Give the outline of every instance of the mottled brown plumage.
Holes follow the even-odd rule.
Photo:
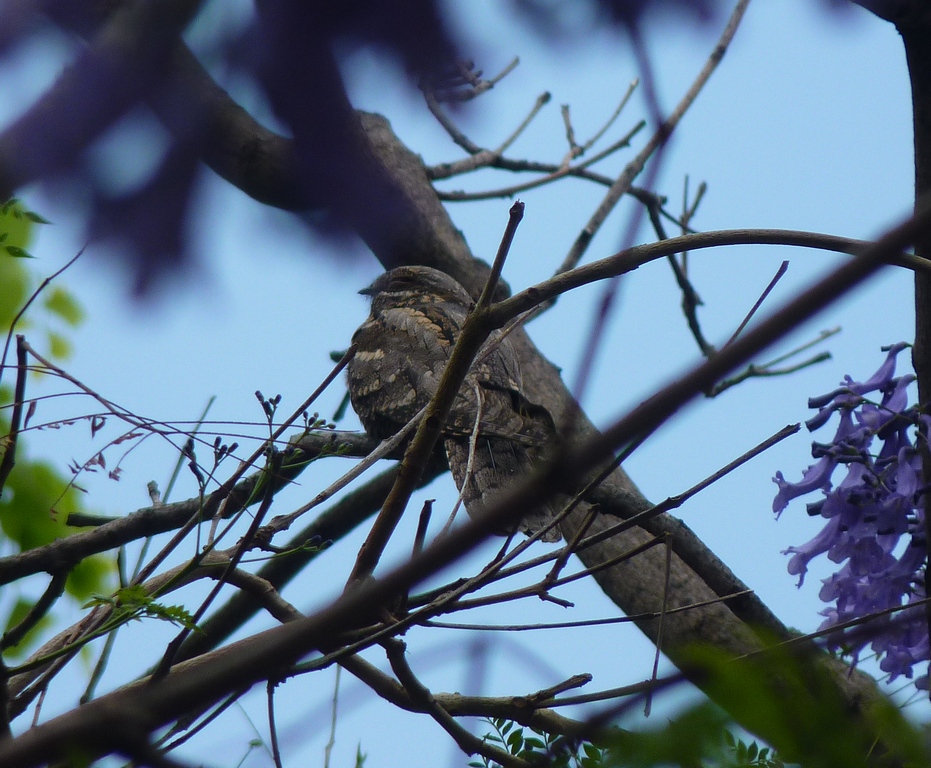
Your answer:
[[[399,267],[384,274],[362,293],[372,296],[371,314],[352,337],[357,352],[347,366],[351,403],[367,432],[381,439],[394,434],[427,405],[435,392],[471,304],[471,298],[459,283],[444,273],[426,266]],[[487,354],[480,353],[457,396],[442,435],[450,469],[468,512],[474,514],[515,478],[525,475],[556,432],[547,410],[527,400],[523,393],[519,366],[509,340],[494,334],[488,342],[495,348]],[[518,529],[531,534],[548,520],[553,511],[548,508],[528,512]],[[469,469],[470,440],[479,413],[478,439]],[[559,540],[559,531],[554,529],[543,538],[547,541]]]

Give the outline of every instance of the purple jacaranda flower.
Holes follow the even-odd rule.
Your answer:
[[[799,496],[804,495],[818,489],[827,490],[830,486],[830,479],[837,462],[826,456],[817,463],[808,467],[804,472],[802,480],[797,483],[790,483],[784,479],[783,474],[777,470],[774,480],[780,489],[773,503],[773,511],[779,516],[791,500]]]
[[[798,585],[802,584],[810,562],[822,554],[841,567],[823,582],[818,598],[832,606],[821,612],[825,619],[822,630],[875,614],[868,630],[839,631],[828,638],[831,645],[843,648],[855,663],[868,644],[878,656],[881,670],[892,680],[901,675],[914,680],[917,688],[928,688],[928,674],[915,677],[914,666],[931,660],[927,621],[922,606],[906,607],[924,599],[924,573],[926,566],[921,458],[918,450],[919,424],[927,428],[931,421],[908,403],[908,388],[916,378],[911,374],[895,378],[896,357],[908,345],[901,343],[890,347],[883,365],[862,384],[847,376],[839,389],[808,401],[819,412],[806,423],[810,431],[823,426],[837,413],[840,422],[831,443],[813,443],[812,454],[819,461],[804,472],[801,480],[792,484],[778,471],[774,479],[779,489],[772,507],[778,516],[794,498],[820,491],[823,498],[807,504],[808,514],[824,518],[824,528],[806,544],[787,548],[789,574],[799,576]],[[845,474],[835,486],[834,473],[841,466]]]

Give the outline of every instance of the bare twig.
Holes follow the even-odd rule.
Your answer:
[[[574,737],[581,733],[585,727],[583,723],[559,715],[550,709],[537,705],[536,693],[529,696],[483,697],[444,693],[433,693],[434,699],[442,708],[454,716],[493,717],[504,718],[544,732]],[[350,672],[372,688],[375,693],[393,704],[409,711],[422,711],[399,683],[358,656],[353,656],[339,662]]]
[[[578,176],[584,178],[591,178],[584,172],[591,166],[621,149],[630,146],[630,141],[645,125],[645,121],[639,121],[630,131],[604,150],[584,161],[573,165],[544,166],[546,175],[530,181],[506,187],[476,192],[437,192],[440,199],[451,202],[463,202],[502,198],[511,198],[525,191],[543,186],[569,176]],[[451,164],[442,178],[471,171],[481,167],[486,167],[516,170],[515,164],[483,150],[483,153],[460,163]],[[528,166],[520,170],[532,170]]]
[[[739,0],[723,32],[706,64],[677,106],[656,130],[654,134],[643,149],[623,170],[571,247],[556,273],[572,270],[579,262],[597,232],[622,196],[628,191],[633,181],[642,171],[648,160],[673,132],[723,57],[737,29],[750,0]]]
[[[25,636],[48,612],[64,591],[67,580],[69,569],[64,569],[53,574],[51,579],[41,597],[34,603],[25,617],[17,624],[6,631],[0,639],[0,648],[5,650],[18,644]]]
[[[608,130],[612,126],[623,110],[629,101],[639,84],[639,78],[634,78],[629,84],[627,90],[615,110],[602,127],[587,141],[580,147],[582,154],[592,147]]]
[[[788,268],[789,261],[784,260],[781,264],[776,273],[743,320],[739,325],[725,345],[732,343],[747,325],[778,282],[785,274]]]
[[[6,359],[14,332],[20,321],[27,310],[38,297],[54,280],[68,269],[83,255],[85,248],[82,247],[73,257],[60,268],[44,279],[13,318],[6,336],[3,352],[0,356],[0,382],[2,380]]]
[[[3,456],[0,462],[0,491],[1,493],[15,464],[15,457],[19,433],[22,425],[22,418],[25,395],[25,389],[27,374],[27,352],[28,348],[23,335],[17,335],[17,379],[14,394],[14,404],[9,435],[3,439]]]
[[[501,632],[519,632],[604,626],[629,623],[659,618],[659,611],[634,615],[561,622],[544,622],[529,624],[484,624],[438,620],[432,619],[421,622],[421,626],[474,631]],[[728,601],[752,593],[750,589],[725,597],[716,597],[710,600],[671,608],[666,611],[667,615],[697,609],[709,605]]]
[[[672,555],[673,551],[668,537],[663,541],[666,563],[660,614],[658,618],[658,627],[654,653],[653,665],[651,671],[650,682],[655,684],[658,679],[658,668],[663,645],[664,629],[669,608],[670,590],[670,581],[672,569]],[[648,690],[645,694],[644,709],[644,717],[650,717],[652,704],[652,690]]]
[[[393,671],[401,684],[415,702],[421,706],[454,740],[465,753],[470,755],[477,753],[510,768],[530,768],[530,763],[490,744],[468,732],[438,703],[429,689],[418,680],[411,669],[405,656],[406,646],[401,640],[385,640],[383,644]]]
[[[329,738],[324,748],[324,768],[329,768],[332,749],[335,744],[337,720],[337,712],[339,695],[341,672],[342,667],[337,665],[335,673],[334,688],[331,707],[331,712]]]
[[[799,354],[803,351],[840,332],[840,328],[836,327],[832,329],[821,331],[816,338],[783,355],[765,363],[748,365],[744,370],[717,383],[706,394],[710,397],[715,397],[730,388],[748,379],[789,375],[803,369],[825,361],[831,358],[831,352],[822,352],[792,365],[776,368],[780,363]]]
[[[714,353],[715,349],[704,337],[697,315],[697,308],[703,303],[688,277],[685,264],[680,265],[675,254],[670,254],[667,258],[676,280],[682,294],[682,300],[681,305],[691,332],[702,354],[707,357]],[[659,240],[667,240],[668,236],[661,220],[659,210],[656,205],[647,205],[647,210],[656,235]]]
[[[530,124],[540,111],[551,99],[551,94],[548,92],[544,92],[537,97],[533,106],[528,114],[525,118],[511,134],[493,152],[494,155],[499,156],[503,154],[523,132]]]
[[[275,452],[270,455],[263,471],[266,475],[264,496],[258,510],[251,521],[249,527],[240,544],[236,546],[222,574],[201,604],[191,617],[191,624],[196,626],[218,595],[230,575],[234,572],[245,553],[253,544],[257,532],[270,508],[275,496],[276,485],[273,479],[280,476],[283,458],[280,453]],[[152,676],[154,681],[167,674],[181,645],[192,630],[188,627],[182,627],[178,634],[168,645],[164,654]],[[196,567],[201,560],[215,548],[212,544],[200,550],[192,560],[191,567]]]
[[[570,112],[570,106],[564,103],[561,107],[561,114],[563,121],[566,135],[566,139],[569,146],[567,154],[561,165],[567,165],[582,153],[582,148],[576,143],[575,134],[571,121]]]
[[[271,751],[274,762],[276,768],[283,768],[281,757],[276,723],[275,718],[274,693],[276,686],[274,682],[268,680],[266,688],[267,713],[269,728],[269,735],[271,743]],[[328,758],[324,764],[324,768],[329,768]],[[326,755],[327,759],[330,753],[327,749]],[[336,669],[338,674],[339,668]]]

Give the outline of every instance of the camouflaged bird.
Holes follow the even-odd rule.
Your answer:
[[[351,338],[356,350],[348,365],[348,381],[351,403],[367,432],[380,440],[395,434],[427,405],[435,393],[473,300],[461,284],[441,271],[422,266],[403,266],[385,273],[361,293],[372,297],[371,314]],[[455,400],[443,432],[444,445],[450,469],[468,512],[475,514],[515,478],[525,474],[555,434],[554,422],[546,409],[527,400],[522,389],[519,364],[508,339],[496,332],[488,339],[493,351],[479,354]],[[517,528],[529,535],[544,525],[554,512],[546,507],[527,513]],[[469,468],[470,440],[480,413],[475,452]],[[542,537],[546,541],[560,540],[557,528]]]

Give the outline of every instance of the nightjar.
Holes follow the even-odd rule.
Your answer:
[[[361,293],[372,297],[371,314],[351,338],[357,350],[348,364],[348,384],[351,403],[367,432],[380,440],[392,435],[412,419],[433,397],[473,300],[460,283],[443,272],[424,266],[402,266],[383,274]],[[518,360],[509,340],[496,332],[488,340],[493,349],[480,352],[455,400],[442,435],[449,467],[469,514],[476,513],[515,478],[525,475],[556,433],[549,411],[524,397]],[[555,510],[546,507],[528,512],[517,528],[529,535],[544,525]],[[478,418],[475,453],[469,466],[470,442]],[[559,530],[555,528],[542,537],[546,541],[559,541]]]

